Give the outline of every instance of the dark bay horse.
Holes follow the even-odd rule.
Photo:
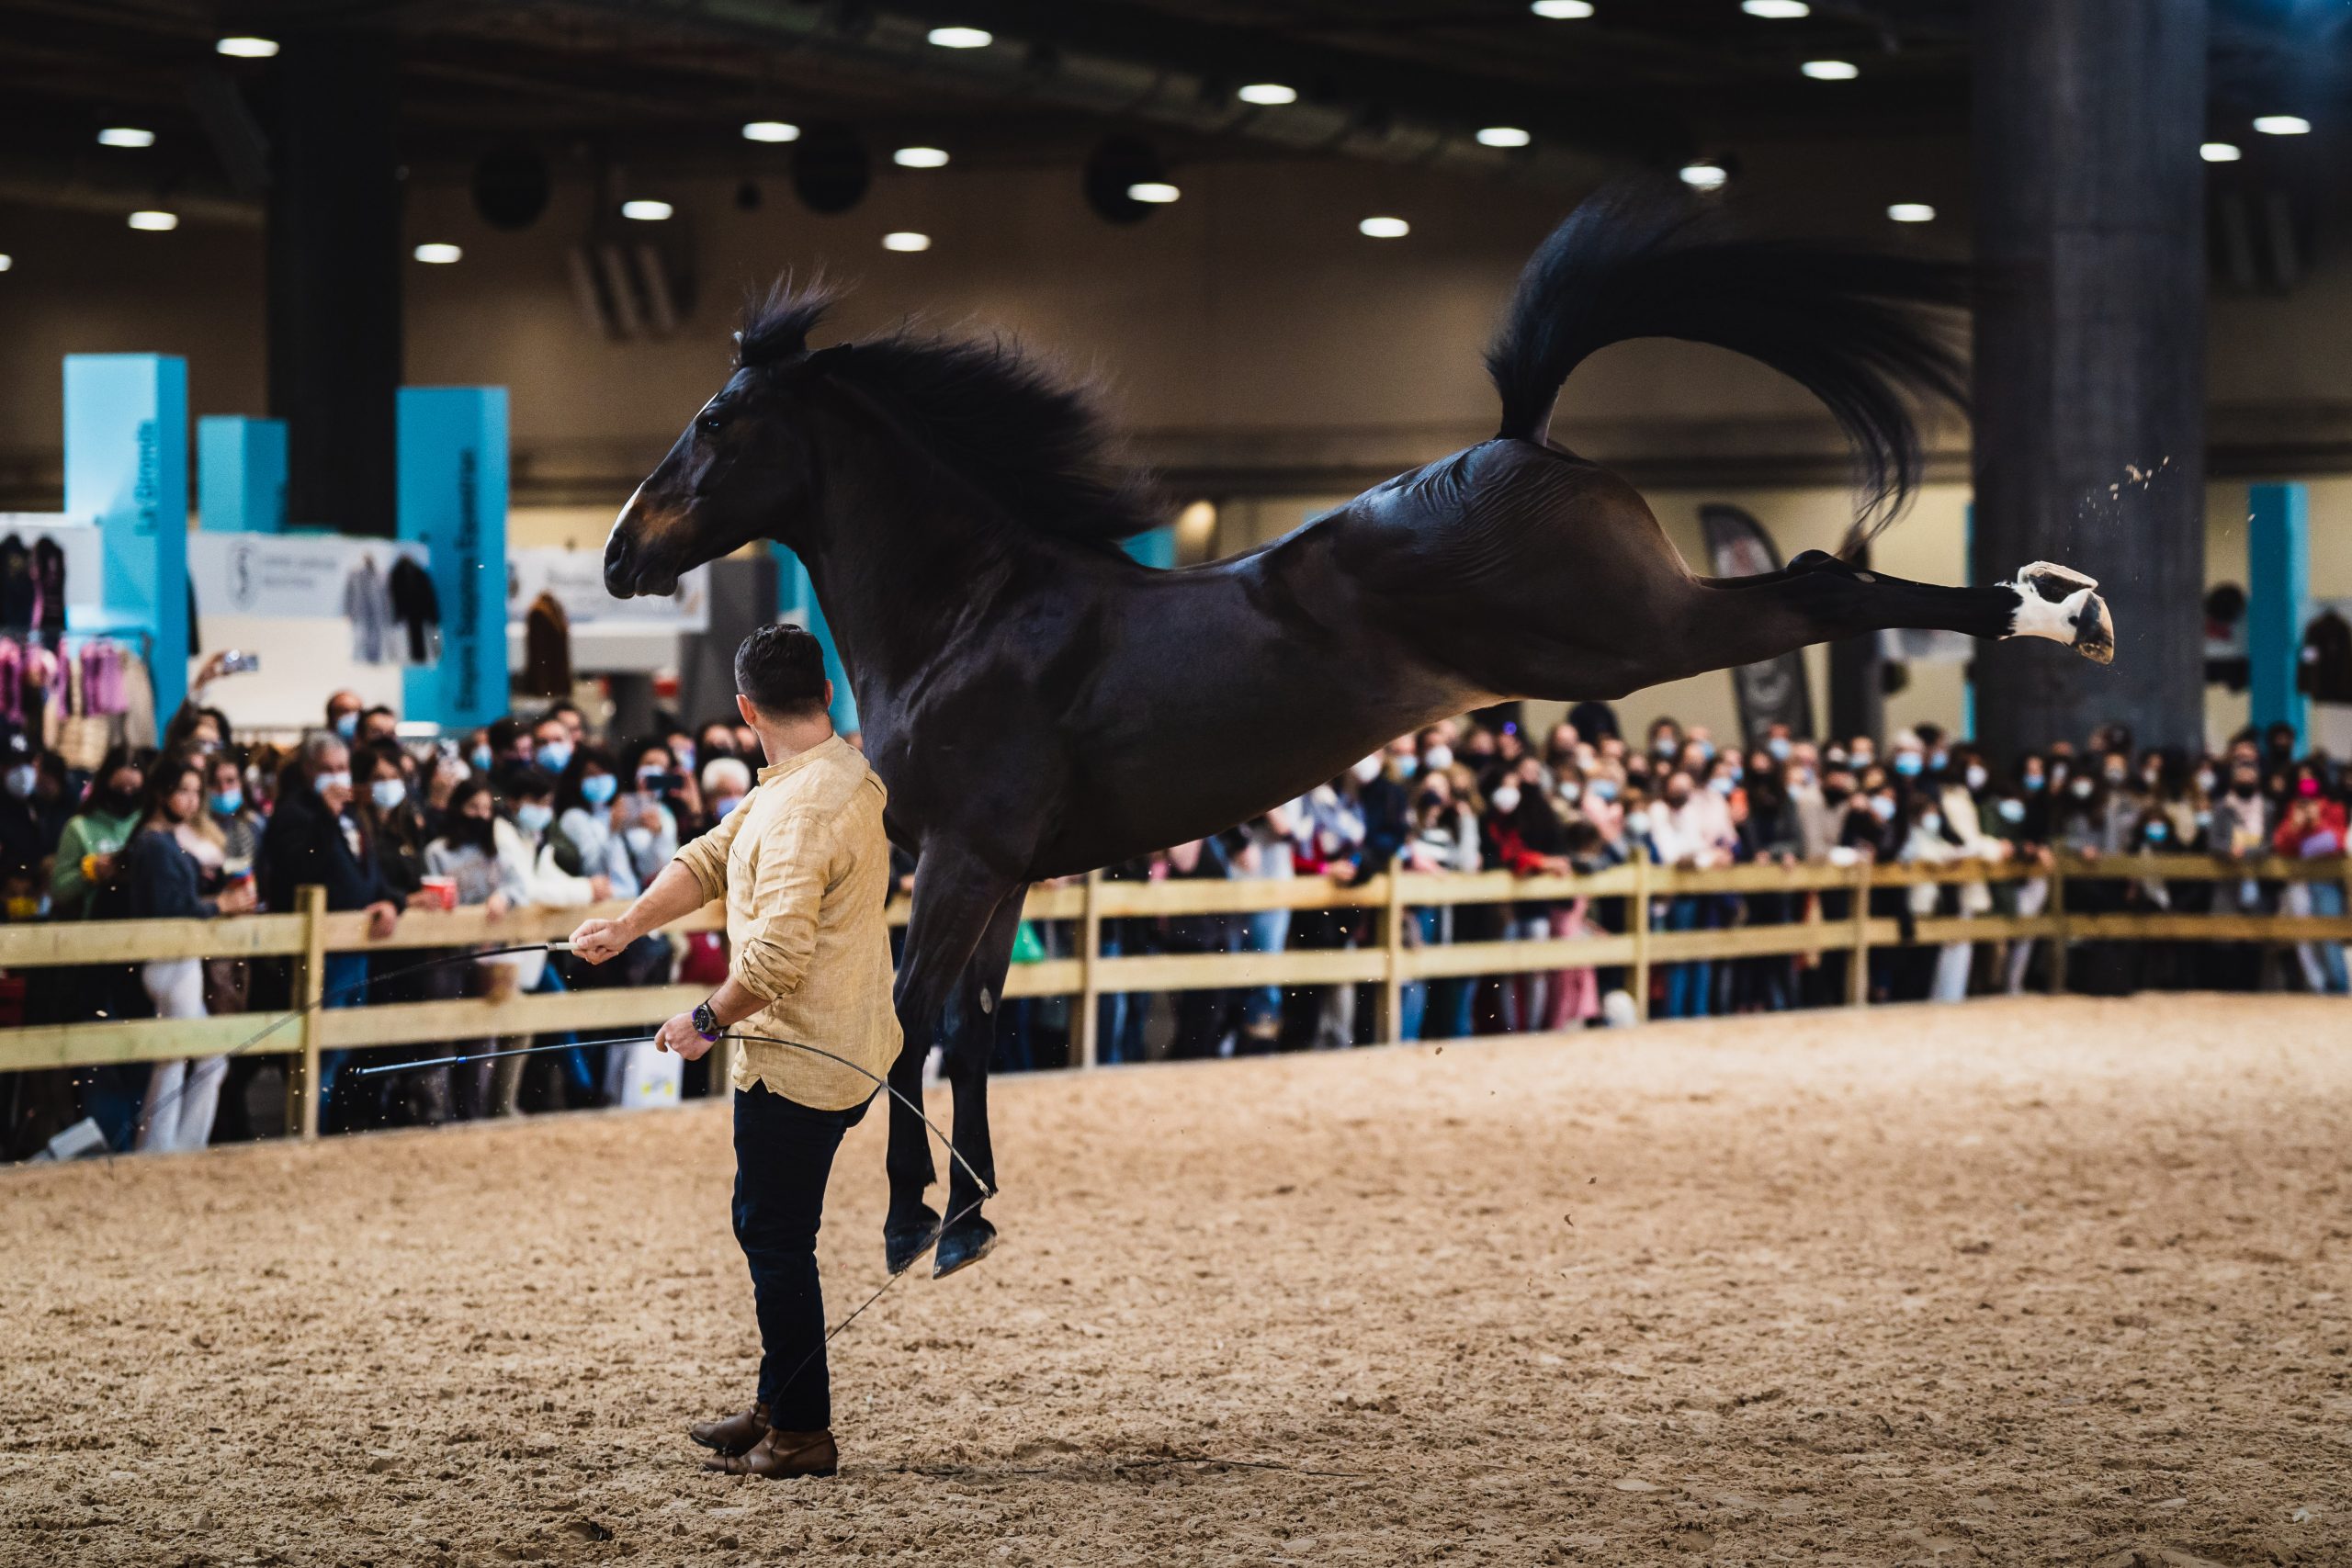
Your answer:
[[[1487,360],[1503,406],[1497,437],[1391,479],[1269,546],[1195,570],[1148,570],[1114,543],[1165,521],[1144,487],[1112,457],[1091,398],[1005,345],[899,334],[811,350],[825,298],[779,289],[743,325],[733,371],[627,505],[610,536],[604,570],[615,595],[669,592],[681,572],[762,537],[782,541],[805,560],[854,689],[867,753],[889,790],[888,831],[920,861],[896,1002],[907,1040],[892,1081],[915,1095],[933,1031],[944,1031],[956,1148],[994,1189],[985,1089],[993,1019],[1026,886],[1209,835],[1307,792],[1399,734],[1502,698],[1596,699],[1883,627],[2052,637],[2103,662],[2112,656],[2112,628],[2090,578],[2041,563],[1996,586],[1936,587],[1870,573],[1816,550],[1768,576],[1718,581],[1693,576],[1629,483],[1547,441],[1550,410],[1568,373],[1593,350],[1634,336],[1674,336],[1738,350],[1793,378],[1826,401],[1857,448],[1875,518],[1892,516],[1918,473],[1909,394],[1959,398],[1962,367],[1939,316],[1963,302],[1964,280],[1951,267],[1864,252],[1723,237],[1675,202],[1620,189],[1578,207],[1531,260]],[[946,1230],[922,1197],[935,1172],[920,1121],[892,1106],[886,1252],[895,1273],[937,1240],[936,1274],[978,1259],[995,1235],[960,1161],[951,1170]]]

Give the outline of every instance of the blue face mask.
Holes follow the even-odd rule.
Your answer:
[[[572,747],[567,742],[557,741],[548,743],[538,748],[536,753],[536,761],[542,769],[552,773],[560,773],[568,767],[572,756]]]
[[[209,798],[209,806],[212,812],[220,816],[232,816],[243,810],[243,797],[242,791],[232,791],[214,792]]]
[[[1773,737],[1766,742],[1766,750],[1778,761],[1786,761],[1792,752],[1792,743],[1785,737]]]
[[[1727,797],[1732,795],[1736,787],[1736,782],[1732,777],[1725,775],[1718,775],[1709,780],[1709,787],[1720,795]]]
[[[1605,802],[1613,800],[1617,797],[1619,791],[1616,782],[1609,777],[1593,780],[1589,786],[1591,793],[1598,798]]]
[[[487,773],[491,771],[494,761],[493,753],[486,744],[475,749],[472,752],[470,758],[471,766],[476,772]]]
[[[2028,793],[2038,793],[2044,787],[2045,780],[2042,775],[2027,775],[2022,781],[2022,786]]]
[[[406,789],[404,781],[397,779],[377,780],[370,786],[371,798],[378,809],[388,811],[397,808],[405,800]]]
[[[1922,772],[1923,759],[1919,753],[1906,750],[1896,754],[1893,762],[1893,770],[1899,775],[1905,777],[1915,777]]]
[[[334,721],[333,728],[339,737],[347,742],[353,739],[356,732],[359,716],[356,712],[346,712]]]
[[[1690,746],[1698,751],[1702,762],[1712,761],[1715,754],[1715,749],[1712,742],[1703,739],[1691,742]]]
[[[1414,776],[1419,769],[1419,759],[1411,755],[1405,755],[1392,760],[1399,780],[1408,780]]]
[[[2161,844],[2169,838],[2169,829],[2167,825],[2162,822],[2149,822],[2144,829],[2144,836],[2150,844]]]
[[[526,802],[515,807],[514,816],[516,826],[526,834],[536,836],[543,832],[550,824],[553,813],[549,806],[541,802]]]
[[[741,804],[742,797],[739,796],[720,797],[715,804],[715,819],[722,820]]]
[[[2012,824],[2021,822],[2026,813],[2024,803],[2015,799],[2004,799],[1999,802],[1996,810],[2003,820]]]
[[[601,807],[607,805],[614,799],[617,790],[617,780],[611,774],[590,774],[581,781],[581,793],[584,801],[593,806]]]

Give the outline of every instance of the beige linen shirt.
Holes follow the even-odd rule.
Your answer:
[[[724,820],[681,850],[676,859],[694,875],[707,899],[725,897],[732,976],[770,1005],[733,1028],[820,1048],[886,1077],[902,1039],[892,1003],[893,970],[885,915],[890,867],[883,821],[886,790],[858,750],[836,735],[759,773],[757,784]],[[756,1084],[796,1102],[820,1110],[846,1110],[876,1092],[876,1082],[840,1064],[786,1045],[742,1042],[735,1056],[731,1082],[740,1090]]]

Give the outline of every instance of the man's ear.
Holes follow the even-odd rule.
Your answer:
[[[757,714],[754,706],[747,696],[739,694],[736,699],[739,713],[743,723],[757,728]]]
[[[828,679],[824,685],[823,705],[829,716],[834,703],[834,684]]]

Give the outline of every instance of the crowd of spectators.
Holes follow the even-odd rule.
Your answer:
[[[1665,718],[1628,738],[1605,705],[1589,704],[1537,739],[1502,713],[1466,716],[1397,739],[1343,775],[1226,833],[1109,869],[1113,879],[1362,879],[1383,872],[1550,874],[1597,871],[1642,855],[1659,865],[1708,867],[1743,862],[2014,862],[2023,877],[1878,891],[1874,911],[1902,919],[2042,909],[2053,853],[2094,861],[2178,851],[2251,859],[2343,854],[2347,778],[2324,754],[2300,755],[2291,728],[2240,736],[2216,756],[2138,749],[2115,727],[2000,767],[1932,727],[1823,743],[1777,730],[1743,748]],[[393,712],[337,693],[317,729],[289,747],[241,743],[199,684],[154,750],[116,750],[85,772],[17,734],[0,746],[0,908],[7,922],[233,915],[293,908],[304,886],[386,934],[415,909],[572,908],[635,895],[677,851],[740,803],[761,763],[755,736],[731,722],[674,725],[616,745],[568,702],[460,737],[403,740]],[[283,1106],[277,1057],[214,1055],[186,1061],[2,1075],[8,1158],[86,1115],[115,1146],[169,1151],[277,1131]],[[547,1053],[354,1076],[352,1063],[400,1066],[428,1048],[327,1053],[320,1091],[328,1130],[481,1117],[605,1102],[616,1094],[614,1066],[594,1043],[557,1040]],[[1351,1046],[1374,1032],[1368,987],[1342,985],[1104,996],[1099,1051],[1106,1062]],[[726,960],[718,937],[651,938],[596,970],[536,951],[420,965],[415,949],[329,956],[328,1006],[721,978]],[[287,964],[188,957],[0,976],[0,1023],[273,1012],[289,1003]],[[1600,967],[1409,983],[1394,1030],[1406,1040],[1565,1028],[1631,1015],[1624,970]],[[2145,987],[2347,988],[2339,944],[2083,942],[2069,950],[2068,984],[2109,993]],[[1690,1017],[1844,1001],[1850,981],[1845,952],[1660,964],[1652,976],[1656,1016]],[[1375,941],[1376,910],[1286,910],[1103,921],[1102,953],[1281,952]],[[2048,942],[1955,942],[1873,952],[1865,988],[1876,999],[1948,999],[2044,982]],[[2341,881],[2067,877],[2068,908],[2342,914]],[[1411,908],[1405,939],[1418,944],[1595,935],[1626,929],[1626,898],[1566,896]],[[1661,896],[1652,928],[1693,931],[1849,912],[1848,892]],[[1073,1002],[1037,997],[1000,1010],[997,1066],[1013,1071],[1069,1059]],[[1023,928],[1016,963],[1069,950],[1070,921]],[[707,1091],[695,1063],[684,1092]]]

